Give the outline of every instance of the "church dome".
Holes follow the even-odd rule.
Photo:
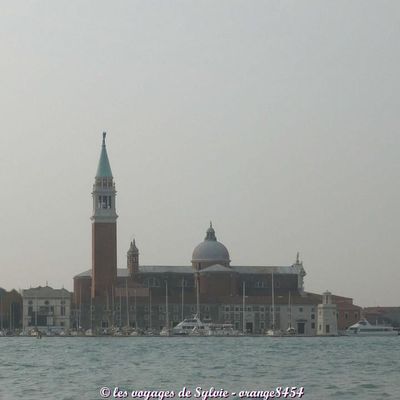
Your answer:
[[[229,253],[226,247],[221,243],[217,241],[214,230],[210,222],[210,226],[208,230],[205,238],[203,242],[196,246],[193,252],[192,257],[192,262],[212,262],[219,263],[217,262],[230,263]]]

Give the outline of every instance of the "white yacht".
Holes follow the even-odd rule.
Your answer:
[[[207,329],[208,324],[204,323],[199,319],[197,315],[195,315],[195,316],[191,318],[185,319],[177,325],[172,330],[174,335],[188,335],[194,333],[194,335],[201,335],[201,333],[206,332],[206,327]]]
[[[346,334],[350,336],[355,336],[353,335],[362,336],[395,336],[399,334],[392,326],[380,325],[373,325],[369,323],[366,319],[362,319],[357,323],[351,326],[346,330]]]

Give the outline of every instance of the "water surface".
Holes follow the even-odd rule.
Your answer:
[[[194,393],[197,386],[207,391],[211,387],[236,393],[231,399],[237,398],[240,390],[271,390],[277,387],[304,387],[304,399],[320,400],[331,399],[373,400],[382,399],[400,399],[400,337],[359,338],[349,337],[328,338],[214,337],[210,338],[198,337],[127,337],[74,338],[54,337],[39,339],[31,338],[5,337],[0,339],[0,400],[26,399],[33,400],[51,399],[64,400],[88,399],[98,400],[102,398],[99,391],[101,387],[120,388],[130,393],[134,390],[174,390],[176,395],[184,386]]]

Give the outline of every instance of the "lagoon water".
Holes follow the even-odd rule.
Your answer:
[[[177,394],[184,387],[192,391],[194,396],[196,386],[208,391],[212,387],[236,393],[228,399],[238,399],[239,391],[250,390],[272,390],[278,387],[304,387],[303,399],[321,400],[330,399],[374,400],[387,399],[400,399],[400,337],[355,338],[351,337],[323,338],[217,337],[126,337],[70,338],[52,337],[39,340],[34,338],[4,337],[0,340],[0,400],[27,399],[32,400],[55,399],[60,400],[101,399],[100,392],[101,387],[108,387],[113,391],[116,386],[130,394],[134,390],[173,390]]]

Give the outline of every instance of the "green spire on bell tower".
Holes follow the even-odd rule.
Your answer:
[[[93,222],[115,222],[117,217],[115,205],[115,200],[116,194],[115,187],[108,157],[105,142],[106,133],[104,131],[103,136],[101,153],[92,193],[93,201],[93,214],[91,218]]]
[[[107,153],[105,142],[106,132],[103,132],[103,136],[102,147],[98,166],[96,174],[96,178],[112,178],[112,173]]]

